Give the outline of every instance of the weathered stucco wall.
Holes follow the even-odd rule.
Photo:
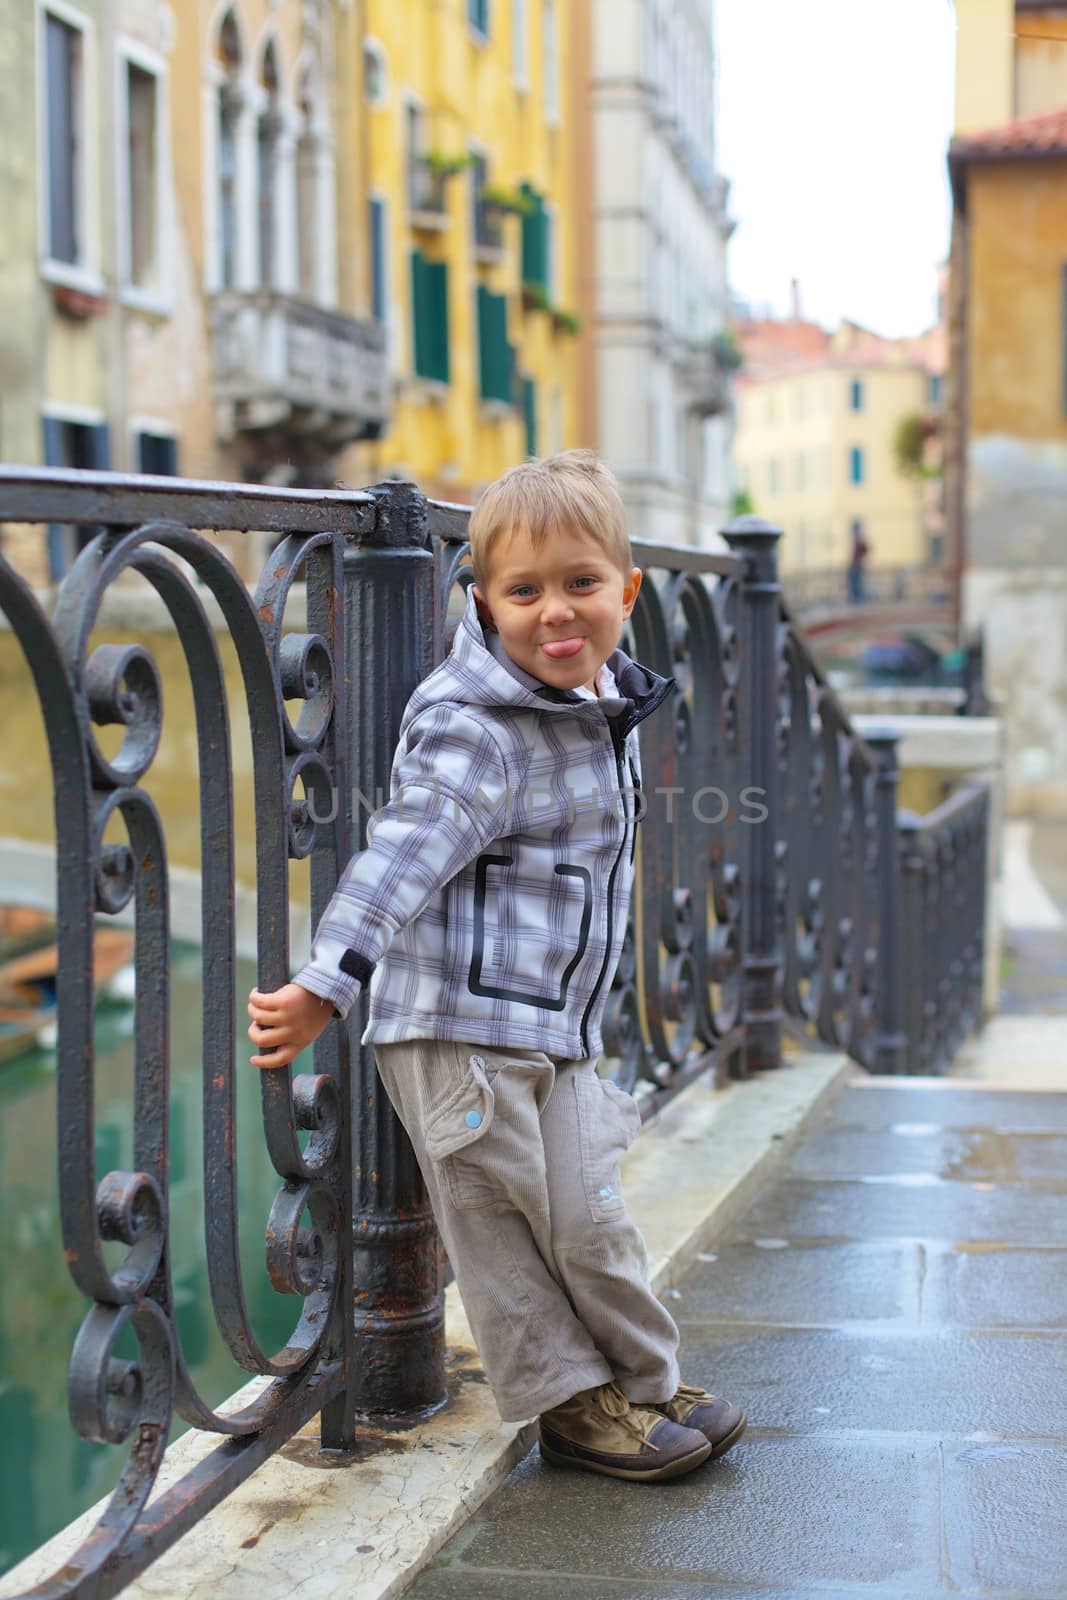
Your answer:
[[[1007,796],[1010,811],[1067,812],[1067,375],[1064,368],[1063,273],[1067,255],[1067,159],[974,166],[968,174],[970,261],[968,301],[965,618],[984,627],[989,686],[1003,698],[1007,736]]]

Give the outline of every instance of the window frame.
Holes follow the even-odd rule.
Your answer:
[[[174,447],[176,469],[172,476],[181,476],[180,468],[177,464],[180,457],[180,435],[169,422],[157,417],[137,415],[129,418],[129,457],[132,472],[141,473],[145,470],[141,464],[141,440],[145,437],[169,441]]]
[[[556,129],[561,125],[560,62],[559,35],[559,11],[555,0],[542,0],[542,97],[544,121],[549,128]]]
[[[92,92],[98,73],[96,20],[62,0],[36,0],[36,80],[38,157],[37,166],[39,272],[44,281],[99,296],[105,289],[100,262],[99,196],[97,139],[99,131],[96,97]],[[81,165],[76,177],[76,232],[80,230],[79,259],[73,263],[60,260],[51,253],[51,158],[48,109],[47,19],[51,17],[77,32],[81,38],[81,92],[77,118]]]
[[[96,470],[108,470],[111,465],[111,428],[106,412],[98,408],[72,403],[57,403],[43,402],[39,411],[42,435],[42,455],[47,456],[47,427],[48,423],[77,427],[95,435],[98,445],[102,434],[105,460]],[[85,544],[100,531],[97,525],[70,523],[49,523],[47,529],[47,545],[50,583],[57,584],[63,579]],[[63,465],[46,461],[46,465]]]
[[[512,0],[511,13],[512,43],[512,77],[515,88],[522,93],[528,92],[530,87],[529,38],[529,9],[527,0]]]
[[[168,315],[174,308],[173,254],[171,247],[173,222],[170,131],[169,70],[165,59],[129,36],[119,35],[116,40],[116,253],[121,300],[130,308]],[[128,85],[130,64],[155,79],[155,189],[157,204],[155,223],[156,285],[150,288],[134,282],[131,277],[130,225],[132,218],[132,200],[129,184],[129,165],[127,157],[129,129]]]
[[[364,101],[373,109],[382,109],[389,105],[390,91],[388,65],[388,54],[382,41],[373,35],[365,35],[363,43],[364,77]],[[366,66],[366,57],[372,54],[376,59],[381,76],[380,83],[380,91],[376,96],[369,93]]]

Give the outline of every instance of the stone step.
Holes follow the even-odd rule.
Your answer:
[[[1002,1014],[992,1017],[980,1034],[968,1042],[954,1066],[951,1078],[1028,1090],[1050,1090],[1067,1091],[1067,1014],[1039,1014],[1029,1015]]]

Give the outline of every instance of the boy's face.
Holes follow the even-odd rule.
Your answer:
[[[594,677],[619,643],[624,622],[631,614],[641,584],[642,572],[634,566],[627,577],[594,540],[585,533],[560,528],[536,552],[527,535],[515,533],[501,539],[496,546],[486,592],[474,586],[480,617],[495,627],[510,658],[531,675],[560,689],[584,686],[595,692]]]

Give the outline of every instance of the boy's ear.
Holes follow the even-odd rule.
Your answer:
[[[491,627],[495,627],[490,609],[478,586],[475,583],[472,587],[475,598],[478,615],[483,624]]]
[[[625,582],[622,596],[624,616],[629,617],[637,598],[641,585],[643,574],[641,569],[634,567],[631,571],[629,579]]]

